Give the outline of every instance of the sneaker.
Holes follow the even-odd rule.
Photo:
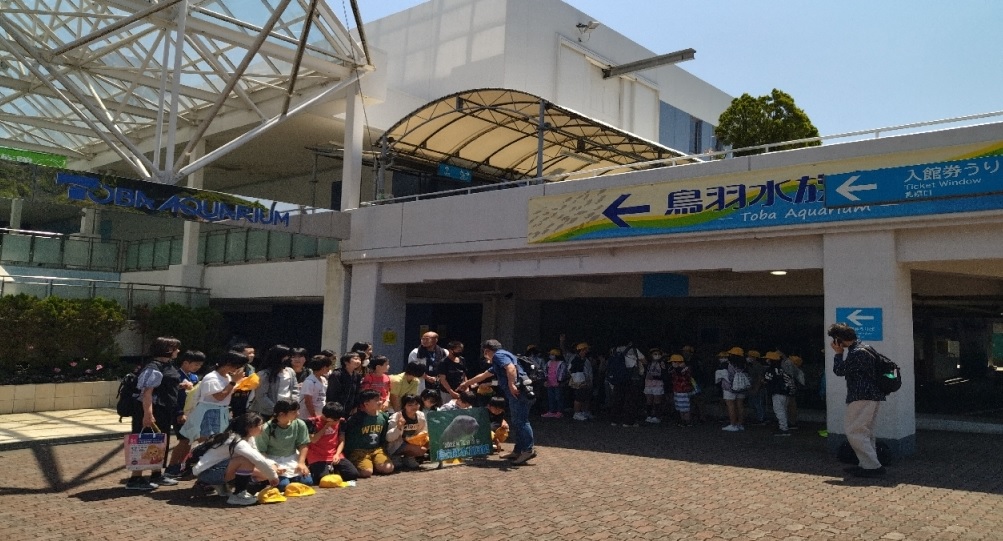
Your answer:
[[[741,430],[737,425],[728,425],[722,428],[722,431],[732,432],[736,432]]]
[[[146,478],[140,477],[130,477],[125,486],[126,490],[147,491],[156,489],[159,485],[153,482],[148,481]]]
[[[789,430],[779,430],[773,433],[774,436],[782,437],[786,436],[790,436],[791,434]]]
[[[651,416],[651,423],[655,424],[659,424],[661,423],[661,419],[657,417],[653,416],[652,418]]]
[[[610,425],[614,427],[619,426],[619,424],[615,422],[611,422]]]
[[[652,417],[650,416],[649,416],[645,418],[645,422],[648,423],[653,423]]]
[[[169,477],[177,479],[177,478],[181,477],[182,473],[180,465],[172,465],[167,467],[163,474],[165,477]]]
[[[512,460],[512,465],[521,465],[536,457],[537,453],[534,451],[524,451]]]
[[[559,419],[563,418],[563,414],[560,412],[554,412],[552,416],[552,418]]]
[[[162,476],[151,477],[150,482],[156,484],[160,486],[175,486],[179,484],[179,482],[175,477],[160,475]]]
[[[584,421],[588,420],[587,416],[584,413],[581,412],[574,414],[573,419],[577,421]]]
[[[541,418],[553,418],[554,416],[552,412],[546,412],[541,415]]]
[[[500,456],[500,458],[505,459],[513,459],[519,456],[521,454],[514,451],[513,452],[503,455]]]
[[[850,474],[857,477],[866,478],[875,478],[884,476],[886,474],[886,470],[884,466],[882,466],[876,469],[868,469],[860,468]]]
[[[739,431],[744,431],[745,429],[744,425],[737,425],[738,432]]]
[[[621,426],[629,428],[634,428],[640,426],[636,423],[625,423]]]
[[[229,487],[225,484],[217,485],[214,488],[216,495],[220,497],[227,497],[231,496],[231,491]]]
[[[409,457],[404,457],[402,461],[404,468],[412,470],[416,470],[420,468],[418,461],[413,457],[407,456]]]
[[[245,506],[255,504],[258,500],[246,490],[239,493],[235,493],[230,495],[227,500],[227,504],[232,505],[238,505]]]

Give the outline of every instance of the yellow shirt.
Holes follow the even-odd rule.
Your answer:
[[[418,395],[419,378],[413,378],[409,383],[404,373],[390,375],[390,394],[398,397],[399,398],[407,394]]]

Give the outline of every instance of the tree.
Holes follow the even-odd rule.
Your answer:
[[[733,100],[728,108],[720,115],[715,134],[720,143],[735,148],[741,148],[815,137],[820,134],[805,112],[797,106],[790,95],[778,89],[773,89],[771,94],[754,98],[747,93]],[[814,141],[770,148],[772,150],[783,150],[820,145],[820,141]],[[763,153],[763,149],[735,152],[737,156]]]

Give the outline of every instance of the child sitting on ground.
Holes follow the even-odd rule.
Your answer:
[[[420,393],[420,397],[422,404],[422,411],[426,413],[430,411],[437,411],[441,405],[441,397],[439,392],[432,389],[426,389]]]
[[[487,407],[491,424],[493,452],[501,452],[503,449],[501,444],[507,440],[509,433],[509,426],[505,418],[506,399],[501,396],[494,396],[489,401]]]
[[[395,413],[390,417],[386,439],[386,448],[389,455],[402,457],[402,463],[405,468],[413,470],[419,467],[417,459],[424,456],[427,452],[427,425],[424,413],[420,411],[421,403],[419,398],[411,393],[401,397],[401,411]]]
[[[358,470],[359,478],[370,478],[374,473],[383,475],[393,473],[394,467],[384,450],[385,439],[388,429],[388,417],[386,413],[379,411],[380,397],[378,392],[369,389],[360,393],[358,411],[345,422],[345,450],[349,459]]]
[[[344,408],[339,402],[327,402],[322,409],[322,415],[307,419],[308,426],[314,428],[307,451],[307,463],[313,483],[318,484],[322,478],[330,473],[339,474],[344,481],[355,481],[358,477],[358,472],[354,465],[343,455],[344,447],[344,439],[342,429],[344,418]]]
[[[279,478],[272,464],[254,448],[253,438],[262,432],[263,419],[259,414],[250,412],[233,419],[225,431],[216,435],[203,445],[203,452],[192,469],[201,484],[216,487],[216,492],[222,496],[229,496],[227,503],[233,505],[250,505],[256,503],[256,498],[249,493],[247,489],[253,477],[262,480],[267,480],[271,486],[278,486]],[[233,482],[234,490],[231,494],[227,484]]]
[[[458,409],[470,409],[476,404],[477,398],[473,391],[466,390],[464,391],[458,392],[458,397],[442,405],[437,411],[450,411]]]
[[[313,483],[307,463],[307,455],[310,438],[308,428],[305,422],[298,418],[299,410],[298,405],[290,400],[277,400],[274,407],[274,417],[264,425],[262,432],[255,439],[257,449],[267,458],[273,462],[280,477],[279,487],[282,491],[290,482]]]

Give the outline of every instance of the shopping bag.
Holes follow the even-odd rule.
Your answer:
[[[161,469],[167,448],[167,434],[159,431],[155,427],[151,429],[145,428],[139,433],[125,435],[124,449],[125,461],[125,466],[128,471]]]

